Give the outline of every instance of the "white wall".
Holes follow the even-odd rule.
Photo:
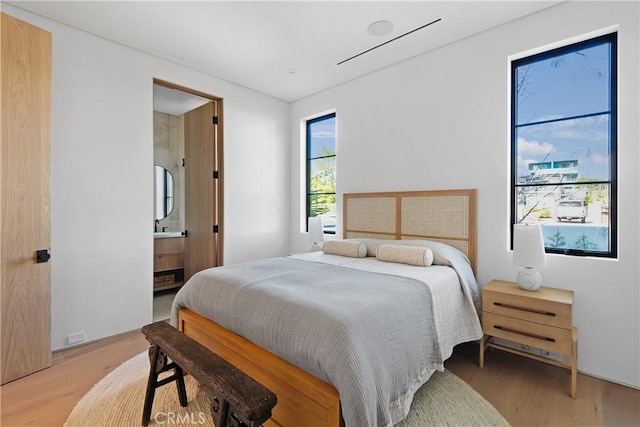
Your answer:
[[[287,254],[288,245],[288,134],[289,104],[227,82],[88,34],[3,3],[4,12],[50,31],[53,39],[52,116],[52,348],[65,348],[67,335],[84,331],[88,341],[134,329],[152,321],[153,190],[153,126],[152,81],[155,77],[224,98],[224,124],[225,264],[251,259]]]
[[[483,286],[493,279],[514,280],[518,269],[511,264],[511,254],[507,247],[509,224],[509,187],[508,56],[614,25],[619,25],[619,124],[618,145],[619,209],[619,256],[617,260],[584,258],[550,255],[548,267],[541,271],[546,285],[575,291],[574,322],[579,328],[579,371],[636,387],[640,387],[640,270],[640,232],[638,224],[639,190],[640,184],[638,171],[639,149],[639,4],[635,2],[569,2],[520,19],[291,104],[291,247],[294,252],[307,250],[308,244],[299,222],[304,201],[300,194],[300,119],[335,107],[337,116],[338,233],[341,233],[341,194],[346,192],[477,188],[479,192],[479,233],[478,282]]]

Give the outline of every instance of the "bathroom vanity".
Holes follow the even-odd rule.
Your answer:
[[[179,287],[184,283],[184,243],[185,239],[180,232],[158,232],[154,234],[154,292]]]

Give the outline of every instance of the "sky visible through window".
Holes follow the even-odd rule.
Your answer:
[[[324,156],[328,153],[335,155],[335,117],[331,117],[324,120],[318,121],[311,124],[311,151],[309,157],[314,158]]]
[[[614,157],[612,149],[615,145],[613,129],[615,114],[612,104],[612,44],[609,39],[581,45],[561,51],[523,59],[514,63],[513,90],[515,96],[513,125],[514,163],[514,222],[541,223],[547,249],[563,251],[578,250],[599,254],[611,254],[610,216]]]
[[[609,111],[609,45],[607,44],[552,58],[518,68],[519,100],[517,107],[517,124],[526,124]],[[609,114],[551,122],[518,128],[518,175],[528,174],[528,163],[558,160],[578,160],[578,171],[581,178],[600,181],[609,179]]]

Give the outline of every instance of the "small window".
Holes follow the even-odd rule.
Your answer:
[[[306,179],[306,209],[307,217],[314,217],[318,216],[322,217],[323,230],[325,234],[335,234],[336,216],[336,115],[333,113],[306,121]]]
[[[608,257],[617,257],[617,240],[616,208],[617,178],[616,171],[617,123],[616,50],[617,34],[613,33],[517,60],[511,62],[511,152],[512,158],[511,173],[511,223],[541,223],[547,252]]]

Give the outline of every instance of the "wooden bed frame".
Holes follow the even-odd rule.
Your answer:
[[[423,191],[343,194],[344,238],[415,239],[427,239],[443,242],[455,247],[467,255],[475,272],[476,258],[477,190],[463,190]],[[343,426],[340,410],[339,394],[334,387],[226,329],[188,309],[183,309],[179,311],[178,328],[186,334],[209,348],[271,390],[277,395],[277,404],[265,426]]]

